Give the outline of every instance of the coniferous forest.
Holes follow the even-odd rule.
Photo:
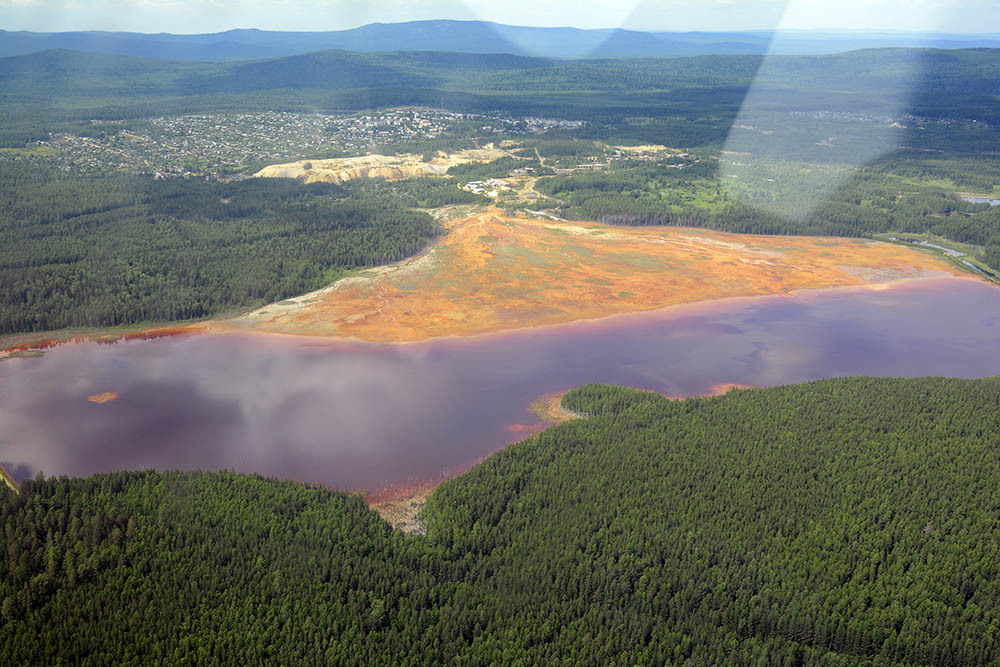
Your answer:
[[[385,192],[359,185],[356,192],[330,184],[301,185],[294,181],[255,179],[232,183],[183,180],[161,181],[135,176],[90,178],[58,175],[46,170],[0,168],[0,322],[0,334],[72,327],[101,327],[144,322],[198,318],[287,298],[324,286],[350,270],[404,259],[424,248],[439,232],[439,226],[428,214],[407,208],[425,204],[439,205],[482,199],[447,183],[416,182]]]
[[[356,496],[305,485],[231,474],[121,472],[84,479],[38,478],[24,483],[20,494],[0,490],[0,651],[4,664],[491,664],[823,664],[995,664],[1000,656],[1000,380],[847,378],[679,401],[629,389],[592,385],[569,392],[562,404],[590,418],[570,421],[503,451],[435,491],[424,510],[428,533],[422,537],[395,532]]]

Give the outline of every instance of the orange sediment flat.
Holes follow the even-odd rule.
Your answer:
[[[728,234],[700,229],[669,227],[638,228],[505,216],[496,208],[444,223],[446,232],[432,248],[417,257],[347,278],[321,290],[263,308],[212,327],[245,327],[262,331],[394,343],[479,334],[592,319],[726,297],[778,295],[808,289],[857,286],[882,286],[893,281],[944,274],[963,275],[941,259],[899,245],[858,239]]]
[[[115,392],[105,392],[88,396],[88,401],[93,403],[102,404],[117,400],[120,396]]]
[[[506,216],[493,207],[472,216],[444,221],[446,232],[429,250],[414,258],[354,275],[315,292],[260,308],[237,318],[120,333],[88,332],[47,333],[45,340],[25,334],[0,343],[0,358],[30,354],[68,342],[85,341],[112,343],[214,331],[246,330],[386,343],[403,343],[450,337],[461,337],[600,318],[722,298],[787,294],[801,290],[837,287],[883,288],[895,281],[945,274],[967,276],[940,258],[901,245],[857,239],[816,237],[741,235],[678,227],[619,227],[593,223]]]

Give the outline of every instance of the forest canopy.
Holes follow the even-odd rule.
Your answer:
[[[0,307],[0,334],[83,326],[98,327],[204,317],[295,296],[324,286],[353,269],[400,260],[420,251],[441,231],[431,216],[407,207],[479,201],[480,197],[460,191],[453,183],[415,183],[383,189],[360,185],[356,191],[327,184],[302,185],[294,181],[259,179],[228,183],[181,180],[160,181],[136,176],[104,177],[61,176],[37,169],[2,169],[0,177]]]
[[[78,479],[37,477],[24,483],[20,494],[0,489],[0,652],[8,664],[193,662],[383,664],[825,664],[991,664],[1000,658],[1000,493],[996,433],[1000,432],[1000,380],[846,378],[679,401],[628,389],[591,385],[571,391],[563,405],[588,417],[550,428],[437,488],[426,505],[426,537],[396,533],[357,497],[317,487],[235,474],[123,472]]]

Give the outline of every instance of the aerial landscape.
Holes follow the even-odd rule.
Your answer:
[[[1000,39],[1000,9],[965,0],[909,11],[903,2],[636,2],[628,11],[567,3],[369,3],[260,0],[176,1],[0,2],[0,663],[13,664],[991,665],[1000,663]]]

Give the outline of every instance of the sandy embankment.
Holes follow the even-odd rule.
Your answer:
[[[471,149],[449,154],[440,151],[428,162],[423,161],[422,156],[406,154],[388,156],[376,154],[344,158],[305,160],[267,166],[253,175],[259,178],[294,178],[306,184],[320,182],[342,184],[352,180],[368,178],[380,178],[391,181],[429,175],[444,175],[450,167],[470,163],[485,163],[510,155],[508,152],[495,148],[489,143],[485,148]]]

